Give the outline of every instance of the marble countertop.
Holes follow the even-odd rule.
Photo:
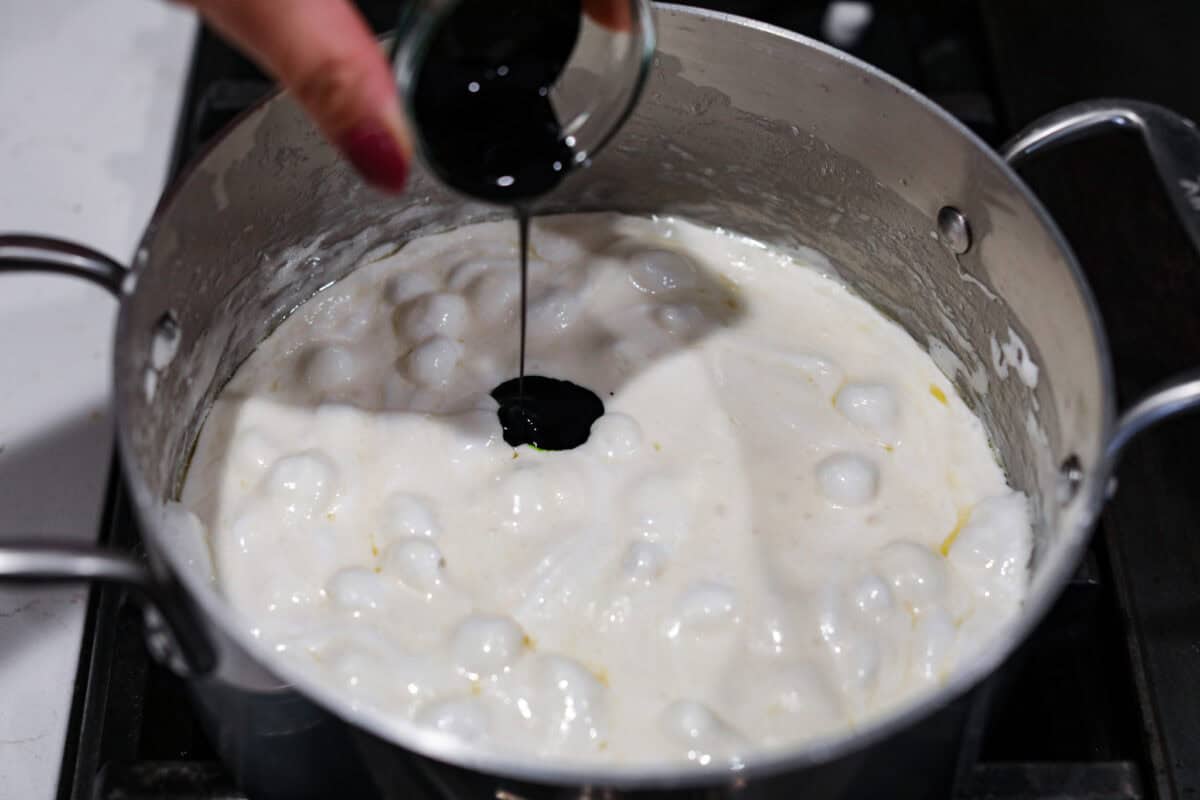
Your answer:
[[[0,232],[28,232],[72,238],[128,262],[163,187],[196,26],[189,12],[155,0],[42,0],[0,3]],[[70,278],[11,274],[0,277],[0,537],[87,540],[97,535],[112,448],[109,390],[115,302],[100,289]],[[86,605],[87,587],[0,590],[0,798],[38,800],[55,796]]]

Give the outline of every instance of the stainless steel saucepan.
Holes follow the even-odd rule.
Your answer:
[[[1200,373],[1183,376],[1135,405],[1116,421],[1109,355],[1096,308],[1070,248],[1011,166],[1042,149],[1110,128],[1127,128],[1143,138],[1190,238],[1200,249],[1200,138],[1193,124],[1158,106],[1108,100],[1067,108],[1039,122],[998,155],[931,102],[875,69],[806,38],[749,20],[676,6],[658,8],[660,48],[643,102],[604,154],[566,182],[546,211],[593,210],[677,214],[779,245],[812,247],[828,255],[840,276],[926,346],[984,420],[1013,484],[1032,498],[1036,539],[1030,590],[1021,616],[936,693],[844,736],[748,761],[738,772],[716,767],[595,768],[483,754],[435,740],[410,723],[352,707],[345,697],[295,672],[257,641],[188,556],[196,544],[164,503],[175,497],[206,410],[223,383],[270,330],[301,302],[348,272],[371,249],[506,213],[452,196],[418,170],[405,197],[383,198],[363,187],[285,95],[269,99],[228,130],[162,200],[130,269],[85,248],[28,237],[0,237],[0,268],[59,272],[89,279],[110,289],[121,305],[116,335],[114,400],[121,462],[137,511],[150,561],[38,539],[0,548],[0,578],[23,580],[105,580],[123,583],[146,596],[150,646],[189,680],[198,710],[222,756],[251,797],[400,798],[421,790],[449,797],[588,797],[642,790],[751,795],[785,788],[807,798],[929,796],[953,774],[954,741],[971,709],[972,690],[1014,650],[1047,611],[1077,565],[1124,445],[1147,426],[1200,404]],[[1016,352],[1038,365],[1036,380],[1005,361]]]

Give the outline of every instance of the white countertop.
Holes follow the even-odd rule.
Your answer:
[[[196,24],[187,12],[159,0],[0,0],[0,232],[32,232],[72,238],[127,262],[162,190]],[[99,289],[70,278],[4,274],[0,298],[0,539],[23,537],[86,540],[96,537],[112,448],[109,390],[114,301]],[[55,796],[87,597],[84,587],[0,590],[0,799],[38,800]]]

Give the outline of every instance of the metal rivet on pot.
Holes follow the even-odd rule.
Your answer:
[[[134,256],[132,268],[126,271],[121,284],[121,290],[124,295],[132,295],[136,288],[138,280],[138,276],[145,267],[149,260],[149,252],[146,246],[139,247]]]
[[[1077,455],[1072,454],[1065,459],[1060,468],[1058,487],[1058,500],[1061,505],[1066,505],[1076,496],[1083,481],[1084,475],[1082,465]]]
[[[181,328],[173,311],[167,310],[159,318],[154,327],[151,339],[150,362],[151,367],[160,373],[171,363],[177,353],[181,338]]]
[[[965,216],[958,209],[951,206],[945,206],[940,209],[937,216],[938,239],[953,252],[958,255],[965,254],[970,248],[972,243],[970,226]]]
[[[161,664],[179,676],[186,677],[190,675],[190,671],[173,637],[161,615],[153,606],[147,606],[144,612],[145,637],[148,651]]]
[[[126,296],[134,294],[138,280],[138,273],[134,271],[129,271],[123,277],[121,285],[121,291]]]

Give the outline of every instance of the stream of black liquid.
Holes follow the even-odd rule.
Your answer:
[[[530,205],[557,186],[575,164],[575,153],[563,131],[549,92],[567,63],[578,39],[582,12],[580,0],[461,0],[430,36],[430,43],[413,85],[412,107],[430,169],[444,182],[463,193],[487,201],[512,205],[518,223],[521,267],[519,374],[493,389],[505,440],[514,447],[525,443],[547,450],[571,449],[586,441],[593,421],[603,414],[603,404],[593,391],[566,381],[525,374]]]

